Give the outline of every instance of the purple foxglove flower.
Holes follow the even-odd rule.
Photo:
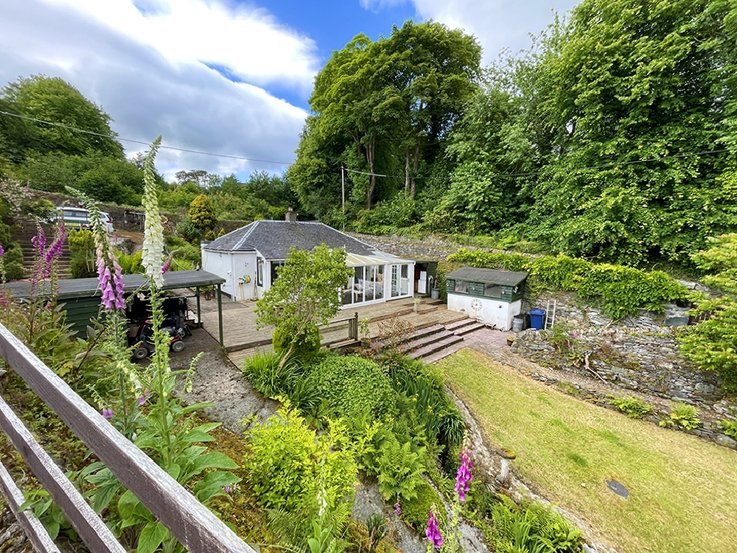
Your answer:
[[[1,243],[0,246],[0,256],[3,256],[5,252],[4,248]]]
[[[458,469],[456,479],[455,490],[459,497],[459,502],[464,502],[466,498],[466,494],[469,490],[469,484],[473,477],[471,471],[473,467],[473,460],[470,451],[467,449],[461,452],[460,457],[461,463]]]
[[[399,501],[398,501],[393,505],[394,512],[396,515],[397,516],[401,516],[402,511],[401,506]]]
[[[113,309],[116,301],[114,291],[110,282],[108,281],[102,291],[102,303],[106,309]]]
[[[112,418],[114,414],[113,410],[110,408],[103,408],[101,411],[102,416],[106,419],[108,419],[108,420]]]
[[[170,255],[167,259],[162,266],[162,274],[164,274],[168,272],[170,268],[172,262],[173,256]]]
[[[430,511],[426,530],[426,536],[429,541],[435,549],[440,549],[443,544],[443,539],[439,529],[439,523],[434,511]]]
[[[146,403],[147,399],[145,395],[143,395],[137,398],[137,400],[138,406],[140,407],[144,405]]]

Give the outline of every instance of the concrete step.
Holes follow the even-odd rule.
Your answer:
[[[471,324],[465,325],[461,327],[454,330],[453,333],[459,336],[463,336],[481,329],[485,328],[485,324],[475,321],[474,320]]]
[[[413,351],[408,355],[414,359],[423,359],[431,355],[446,349],[453,345],[463,341],[462,337],[450,334],[448,336]]]
[[[453,332],[463,327],[478,322],[474,319],[469,318],[471,317],[467,317],[447,324],[446,323],[445,328],[450,331]]]
[[[409,340],[399,346],[400,351],[406,354],[447,338],[454,335],[441,327],[440,328],[432,332],[423,333],[420,337],[414,336]]]

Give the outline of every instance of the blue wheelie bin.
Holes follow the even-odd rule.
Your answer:
[[[529,311],[530,319],[530,327],[540,331],[544,328],[545,314],[545,309],[532,309]]]

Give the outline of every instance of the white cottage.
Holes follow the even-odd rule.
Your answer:
[[[354,274],[341,292],[343,306],[353,306],[382,302],[394,299],[410,297],[414,294],[414,261],[406,260],[378,250],[372,246],[319,222],[297,222],[290,211],[287,221],[262,220],[246,225],[211,242],[202,244],[202,269],[226,279],[221,289],[235,301],[259,299],[277,278],[277,267],[283,264],[292,247],[302,250],[311,250],[322,243],[333,248],[343,248],[346,252],[346,264],[354,269]]]

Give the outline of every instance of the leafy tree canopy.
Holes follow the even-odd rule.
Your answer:
[[[123,159],[123,149],[110,126],[110,117],[99,107],[87,99],[75,88],[60,78],[37,75],[8,84],[2,91],[2,99],[11,110],[25,117],[51,122],[88,131],[84,134],[61,126],[51,125],[26,120],[22,123],[13,123],[12,143],[26,154],[32,151],[42,154],[53,151],[73,155],[84,155],[95,153],[118,159]]]
[[[299,344],[317,331],[317,325],[326,323],[338,312],[340,305],[339,290],[344,287],[351,274],[351,269],[345,265],[345,251],[341,249],[332,249],[323,244],[310,251],[291,250],[283,266],[279,268],[277,279],[257,303],[256,310],[258,326],[275,325],[279,334],[289,336],[291,341],[283,360],[287,360]]]

